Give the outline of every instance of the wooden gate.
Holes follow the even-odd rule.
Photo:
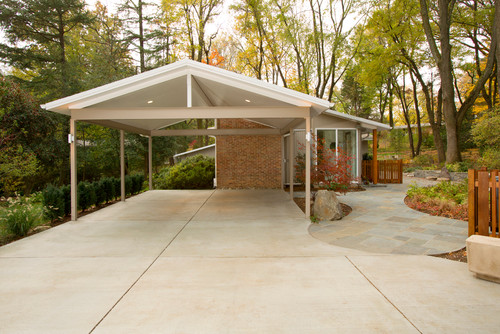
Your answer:
[[[479,170],[469,169],[468,174],[468,204],[469,236],[475,234],[500,238],[499,227],[499,192],[500,186],[498,170],[488,171],[485,169]]]
[[[376,172],[374,170],[374,165],[373,160],[362,160],[362,176],[363,180],[367,180],[374,183],[403,183],[403,160],[378,160],[376,164]],[[377,176],[376,180],[374,180],[375,172]]]

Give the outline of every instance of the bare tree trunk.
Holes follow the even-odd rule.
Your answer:
[[[417,89],[418,89],[416,81],[413,76],[412,71],[410,71],[410,75],[413,87],[413,96],[416,115],[417,127],[417,145],[415,151],[415,155],[420,155],[420,151],[422,142],[422,134],[421,119],[419,105],[418,100]]]

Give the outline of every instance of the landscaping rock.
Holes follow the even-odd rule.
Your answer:
[[[429,180],[433,181],[437,180],[437,177],[431,176],[427,176],[426,179]]]
[[[343,217],[343,213],[342,208],[334,191],[319,190],[316,195],[313,207],[313,214],[320,220],[338,220]]]
[[[440,173],[438,177],[439,178],[445,179],[446,177],[449,180],[451,180],[451,176],[449,172],[446,167],[446,166],[442,168]]]
[[[450,181],[450,178],[444,177],[441,177],[437,178],[437,181],[441,182],[442,181]]]

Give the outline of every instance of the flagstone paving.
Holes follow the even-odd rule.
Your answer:
[[[428,182],[414,178],[406,178],[403,184],[382,185],[367,187],[366,191],[349,193],[345,196],[340,196],[340,201],[352,207],[353,212],[339,221],[323,221],[316,224],[311,224],[309,231],[312,236],[333,245],[375,253],[426,255],[447,253],[465,247],[465,241],[467,237],[467,222],[463,221],[433,216],[413,210],[405,205],[404,200],[410,182],[415,181],[421,183],[429,184]]]

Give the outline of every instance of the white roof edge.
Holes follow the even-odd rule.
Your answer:
[[[132,84],[138,81],[151,78],[169,71],[175,70],[187,65],[186,60],[181,60],[174,63],[170,64],[151,70],[122,79],[88,90],[53,101],[42,105],[42,108],[47,109],[55,109],[61,106],[81,100],[119,88]]]
[[[333,116],[337,116],[345,119],[359,122],[363,124],[365,124],[377,127],[379,129],[384,129],[388,130],[392,129],[392,127],[386,124],[371,120],[343,113],[330,109],[329,109],[325,111],[325,114],[329,114]]]
[[[235,80],[248,85],[255,85],[262,86],[274,92],[298,99],[307,101],[307,102],[318,105],[326,109],[331,107],[331,102],[287,88],[276,85],[259,79],[248,77],[244,75],[220,68],[195,61],[188,59],[184,59],[171,64],[138,74],[113,82],[82,92],[69,96],[41,105],[42,108],[53,111],[68,104],[91,98],[97,95],[109,92],[141,81],[150,79],[163,74],[184,68],[189,74],[196,75],[196,70],[201,71],[207,71],[209,68],[211,73],[215,73],[224,77]]]
[[[212,144],[210,145],[204,146],[199,148],[188,151],[181,153],[176,154],[172,157],[174,157],[180,156],[195,152],[207,149],[208,148],[215,147],[216,145],[217,144]]]

